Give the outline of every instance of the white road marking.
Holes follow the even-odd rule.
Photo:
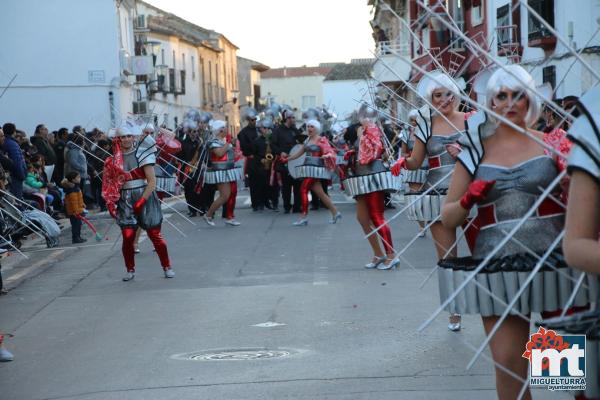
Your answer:
[[[256,324],[251,326],[265,328],[282,326],[286,326],[286,324],[284,323],[280,323],[269,321],[268,322]]]

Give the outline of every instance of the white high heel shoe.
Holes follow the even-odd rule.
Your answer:
[[[369,263],[364,266],[364,268],[369,269],[374,269],[376,268],[382,263],[386,260],[386,256],[381,256],[383,257],[376,257],[376,261],[372,262]]]
[[[294,222],[293,225],[296,226],[306,226],[308,224],[308,220],[307,218],[303,218],[299,220]]]
[[[461,315],[459,314],[451,314],[449,318],[450,319],[454,318],[453,317],[458,319],[458,321],[456,322],[450,322],[449,320],[448,328],[449,330],[454,332],[462,330],[461,329]]]

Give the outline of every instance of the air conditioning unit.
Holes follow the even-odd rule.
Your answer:
[[[147,109],[148,109],[147,105],[147,101],[134,101],[133,104],[133,114],[147,114]]]
[[[120,65],[121,73],[125,75],[131,75],[132,73],[131,61],[131,57],[128,51],[124,49],[120,49],[119,54]]]

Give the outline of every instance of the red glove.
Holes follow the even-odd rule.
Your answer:
[[[116,205],[113,203],[108,203],[107,206],[108,211],[112,218],[116,219],[117,217],[117,212]]]
[[[477,203],[485,199],[489,191],[493,187],[496,182],[495,180],[488,181],[482,180],[476,180],[471,182],[466,192],[460,200],[460,204],[464,209],[469,210]]]
[[[343,158],[346,162],[347,161],[353,156],[357,153],[356,152],[355,150],[349,150],[344,154]]]
[[[406,158],[401,156],[391,168],[391,174],[395,176],[399,176],[403,168],[406,168]]]
[[[133,211],[135,215],[137,215],[141,214],[143,208],[146,203],[147,200],[145,198],[141,197],[137,200],[133,206]]]

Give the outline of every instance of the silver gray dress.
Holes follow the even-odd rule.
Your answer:
[[[125,182],[121,189],[120,198],[117,204],[117,222],[120,227],[134,227],[138,226],[144,229],[160,226],[163,218],[161,210],[160,202],[155,191],[153,192],[144,206],[140,215],[136,216],[133,211],[133,206],[136,201],[140,199],[147,185],[146,179],[134,179]],[[154,139],[150,136],[144,136],[135,146],[133,150],[123,154],[124,170],[130,172],[137,169],[141,169],[147,165],[154,165],[156,162],[156,145]]]
[[[569,132],[569,138],[574,144],[568,159],[568,172],[581,171],[592,177],[600,187],[600,110],[598,106],[600,102],[600,87],[588,91],[579,101],[578,107],[586,111],[573,124]],[[540,325],[548,329],[554,329],[564,334],[585,334],[587,339],[586,348],[586,389],[584,393],[587,398],[600,398],[600,370],[599,366],[600,352],[600,315],[598,291],[593,306],[590,311],[580,312],[569,316],[543,320]],[[588,275],[588,279],[598,280],[598,276]]]
[[[296,173],[298,178],[305,178],[326,179],[328,180],[332,178],[332,171],[326,168],[324,160],[322,157],[322,151],[320,146],[316,144],[310,143],[310,139],[306,139],[304,143],[305,158],[303,164],[296,167]]]
[[[361,164],[358,160],[360,155],[360,138],[358,138],[354,145],[356,152],[353,158],[352,164],[348,170],[348,176],[343,182],[346,194],[353,197],[379,191],[390,192],[395,192],[401,189],[401,178],[393,176],[389,169],[382,159],[377,159],[366,165]]]
[[[204,179],[205,184],[213,184],[233,182],[243,179],[243,168],[235,166],[235,153],[232,145],[223,140],[218,139],[214,139],[208,142],[208,148],[211,153]],[[215,156],[211,151],[225,146],[228,146],[227,152],[224,156],[220,157]]]
[[[445,200],[451,176],[444,178],[447,175],[452,172],[456,161],[447,151],[445,146],[449,144],[456,143],[464,134],[463,130],[447,136],[433,135],[431,131],[431,112],[428,107],[423,107],[419,112],[419,116],[417,119],[417,128],[415,132],[415,137],[426,145],[426,157],[429,167],[426,178],[420,191],[408,193],[405,197],[408,204],[414,203],[407,210],[409,220],[427,222],[433,221],[440,216],[441,208]],[[422,197],[422,193],[433,186],[434,188],[426,195]]]
[[[428,165],[428,160],[429,159],[425,158],[420,168],[413,170],[402,170],[402,177],[403,183],[414,184],[422,184],[426,181],[427,175]],[[404,129],[401,139],[402,142],[405,143],[409,152],[412,152],[415,142],[414,133]]]
[[[538,262],[538,257],[545,253],[564,227],[564,208],[548,197],[525,222],[516,233],[469,282],[456,298],[449,305],[449,312],[480,314],[484,316],[501,315],[505,310],[507,304],[517,297],[517,292],[524,287],[510,313],[528,314],[534,312],[552,312],[563,308],[573,292],[576,281],[580,274],[566,265],[560,247],[556,247],[539,271],[534,276],[530,284],[524,283]],[[521,222],[524,216],[558,174],[554,160],[548,156],[534,157],[510,168],[483,163],[483,150],[480,133],[485,130],[473,125],[462,142],[463,150],[459,156],[459,160],[469,172],[474,180],[497,180],[483,202],[477,205],[479,230],[472,256],[443,260],[439,264],[440,300],[445,301],[474,271],[480,264],[517,224]],[[573,306],[584,306],[588,304],[591,296],[595,296],[596,282],[588,279],[577,294]],[[487,121],[482,111],[470,119],[470,125],[479,121],[483,126]],[[493,128],[489,125],[488,133],[493,135]],[[487,293],[492,292],[496,298]]]

